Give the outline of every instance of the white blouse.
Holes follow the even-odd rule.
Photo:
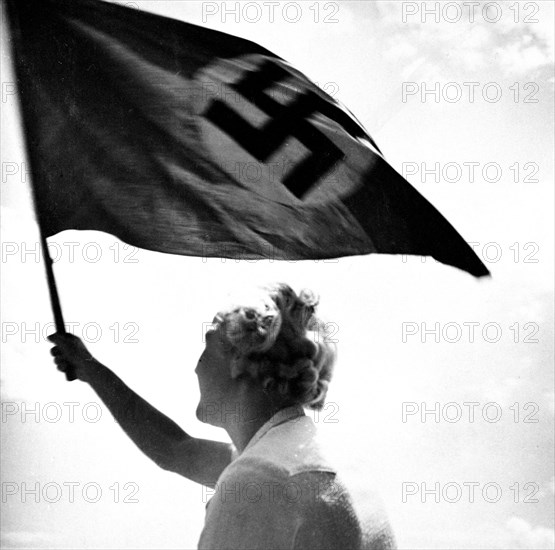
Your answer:
[[[306,416],[301,405],[280,410],[256,432],[242,453],[235,458],[222,473],[216,485],[215,492],[207,506],[205,524],[197,548],[210,550],[227,549],[354,549],[389,550],[395,548],[394,538],[386,518],[381,510],[365,511],[366,522],[355,509],[351,497],[335,471],[325,460],[316,442],[316,428],[312,419]]]

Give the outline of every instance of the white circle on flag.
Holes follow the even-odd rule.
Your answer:
[[[264,139],[263,128],[272,118],[231,86],[240,82],[251,72],[258,72],[264,63],[270,61],[287,71],[287,77],[266,87],[262,92],[270,100],[285,106],[291,105],[309,90],[350,117],[342,106],[284,61],[260,55],[250,55],[231,59],[218,59],[198,72],[193,79],[198,90],[193,100],[193,109],[198,118],[198,125],[203,145],[220,168],[240,185],[266,198],[287,204],[305,204],[327,202],[332,198],[346,195],[361,184],[361,176],[368,168],[376,154],[368,142],[353,137],[336,122],[316,110],[305,121],[330,140],[344,155],[312,184],[299,198],[284,184],[284,180],[299,163],[311,155],[323,154],[323,152],[305,147],[295,136],[294,127],[291,135],[281,141],[269,157],[261,161],[254,157],[233,137],[207,118],[205,114],[214,102],[222,103],[260,133],[260,139]]]

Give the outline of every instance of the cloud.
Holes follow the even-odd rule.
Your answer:
[[[438,77],[449,78],[471,71],[482,70],[495,78],[536,77],[540,71],[546,71],[550,74],[553,61],[553,33],[551,27],[552,21],[547,6],[528,22],[521,20],[514,22],[515,15],[506,9],[498,22],[492,23],[477,15],[472,23],[465,14],[455,23],[446,21],[442,15],[437,23],[431,15],[423,23],[421,14],[409,17],[403,22],[401,16],[401,9],[397,6],[385,3],[378,8],[380,25],[386,31],[383,49],[385,57],[393,62],[411,63],[418,57],[425,56],[428,68]],[[462,14],[468,13],[463,2],[459,2]],[[478,7],[475,12],[480,15],[482,8]]]
[[[537,45],[526,45],[524,38],[520,40],[503,47],[496,47],[495,54],[501,67],[505,73],[509,74],[524,75],[542,68],[550,63],[550,56]]]
[[[513,516],[507,521],[506,526],[509,531],[511,548],[537,550],[552,549],[555,544],[555,532],[553,529],[540,526],[533,527],[532,525],[522,518]]]

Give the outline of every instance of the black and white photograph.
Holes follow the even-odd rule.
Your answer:
[[[2,0],[0,57],[1,283],[0,548],[8,550],[60,549],[115,550],[555,550],[554,232],[555,215],[555,3],[549,0],[450,1],[352,0]]]

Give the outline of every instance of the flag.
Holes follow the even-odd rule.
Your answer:
[[[97,0],[7,0],[17,78],[39,223],[46,237],[68,229],[105,231],[136,247],[173,254],[231,258],[320,259],[372,253],[428,255],[480,277],[489,271],[445,218],[386,162],[379,148],[352,113],[279,56],[250,41],[205,28]]]

